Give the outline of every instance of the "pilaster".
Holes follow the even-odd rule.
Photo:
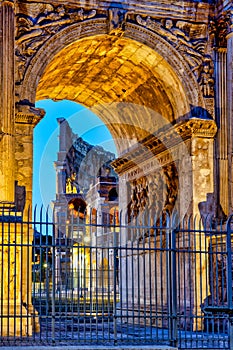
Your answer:
[[[32,205],[32,186],[33,164],[33,129],[37,124],[43,117],[45,113],[44,110],[32,107],[25,105],[24,106],[16,105],[15,126],[15,178],[19,186],[25,186],[26,190],[26,208]]]
[[[26,105],[16,105],[15,126],[15,162],[16,166],[15,173],[15,178],[18,182],[18,186],[25,186],[26,192],[26,203],[25,207],[28,208],[32,206],[32,186],[33,164],[33,129],[45,114],[44,110],[39,109]],[[30,323],[28,319],[26,324],[30,325],[30,328],[25,328],[23,335],[31,335],[33,331],[39,331],[39,324],[36,311],[35,311],[31,300],[32,290],[31,292],[32,284],[32,273],[31,268],[32,252],[31,244],[33,239],[33,227],[21,224],[23,225],[19,229],[19,234],[23,234],[23,238],[21,235],[21,241],[18,247],[19,254],[21,259],[20,263],[21,269],[19,275],[21,275],[20,291],[21,295],[21,302],[26,305],[27,315],[30,319]],[[33,211],[26,211],[25,216],[29,214],[28,221]],[[22,311],[26,312],[25,309],[21,307]],[[19,292],[17,288],[15,292]]]
[[[218,127],[217,139],[216,146],[216,180],[218,196],[217,201],[224,213],[228,214],[229,208],[229,187],[228,182],[229,182],[228,159],[228,142],[229,138],[228,131],[229,126],[228,125],[227,100],[227,87],[226,83],[227,79],[227,50],[224,46],[216,49],[215,56],[215,65],[216,97],[216,120]]]
[[[228,159],[229,179],[228,184],[229,182],[229,212],[233,212],[233,88],[232,90],[233,82],[233,8],[231,5],[231,9],[228,13],[228,33],[226,37],[227,41],[227,103],[228,125]]]
[[[0,88],[1,92],[0,105],[0,146],[1,150],[0,159],[0,202],[14,202],[14,122],[14,64],[15,32],[15,20],[14,5],[12,1],[1,1],[0,4]]]

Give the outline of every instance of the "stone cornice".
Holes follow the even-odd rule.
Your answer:
[[[111,163],[114,169],[118,174],[122,174],[132,168],[145,162],[153,157],[157,157],[159,164],[173,161],[168,150],[173,148],[182,143],[195,137],[208,138],[212,138],[216,135],[217,129],[216,123],[212,120],[206,120],[193,118],[187,121],[175,125],[166,127],[155,134],[149,136],[136,145],[133,146],[129,151],[118,158]],[[163,153],[166,159],[162,159],[161,157]]]
[[[179,125],[173,126],[183,139],[185,139],[186,132],[189,131],[188,133],[189,133],[191,137],[196,137],[213,138],[216,134],[217,130],[217,126],[214,120],[207,120],[195,118],[192,118],[186,122]]]
[[[15,123],[18,124],[23,124],[32,125],[33,127],[36,126],[43,117],[44,116],[40,116],[33,114],[27,114],[20,112],[15,115]]]
[[[152,15],[151,14],[158,16],[162,18],[182,18],[193,21],[199,20],[204,18],[208,20],[208,11],[211,5],[209,0],[203,1],[197,4],[197,2],[192,0],[188,1],[183,1],[179,0],[172,4],[170,0],[156,1],[152,1],[144,0],[140,1],[134,0],[129,2],[125,2],[119,5],[119,1],[115,0],[104,0],[97,0],[94,2],[91,1],[89,2],[81,0],[72,0],[74,1],[69,1],[69,5],[75,8],[84,8],[88,10],[99,9],[97,10],[104,11],[109,10],[109,8],[118,8],[120,7],[128,12],[135,13]],[[24,2],[26,3],[27,8],[33,7],[33,10],[37,5],[35,4],[43,4],[43,1],[39,0],[28,0]],[[49,4],[56,7],[60,5],[64,5],[64,0],[52,0]]]

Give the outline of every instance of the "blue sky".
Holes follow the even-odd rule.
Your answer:
[[[58,144],[58,127],[57,118],[64,117],[69,123],[74,133],[77,134],[92,145],[99,145],[116,154],[115,146],[110,133],[106,127],[97,116],[83,106],[73,102],[65,100],[57,102],[50,100],[43,100],[36,103],[36,108],[42,108],[46,111],[46,115],[34,129],[34,154],[33,159],[34,163],[33,170],[33,205],[41,206],[42,205],[46,207],[55,199],[56,184],[55,171],[53,163],[57,160]]]

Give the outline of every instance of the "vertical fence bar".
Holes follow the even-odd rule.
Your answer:
[[[166,276],[167,286],[166,290],[167,296],[167,310],[168,328],[169,342],[171,346],[172,340],[172,318],[171,320],[172,314],[172,301],[171,294],[172,296],[171,289],[171,280],[172,276],[171,271],[171,238],[170,219],[168,213],[166,213]]]
[[[55,258],[56,251],[55,250],[55,225],[54,214],[53,216],[53,223],[52,242],[52,342],[55,343],[55,321],[56,323],[55,316],[55,301],[56,285],[56,281]]]
[[[177,256],[176,243],[176,235],[177,231],[174,227],[174,225],[176,217],[173,217],[172,223],[171,238],[171,275],[172,277],[171,282],[172,298],[171,296],[172,310],[172,315],[171,313],[172,321],[172,343],[171,345],[176,347],[178,343],[177,336],[177,283],[178,282],[177,277],[177,271],[176,260]]]
[[[113,285],[114,289],[113,302],[113,313],[114,331],[114,344],[116,347],[117,343],[117,267],[117,243],[115,226],[114,224],[113,241],[114,260],[114,278]]]

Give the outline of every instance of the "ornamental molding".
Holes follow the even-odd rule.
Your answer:
[[[150,135],[136,145],[133,146],[129,151],[118,158],[111,163],[115,171],[119,174],[123,174],[136,166],[142,170],[137,170],[137,173],[145,173],[147,165],[143,166],[143,164],[148,164],[148,160],[155,162],[152,166],[152,168],[168,164],[175,160],[174,155],[171,149],[174,149],[183,143],[195,138],[204,138],[211,139],[216,135],[217,127],[214,120],[206,120],[193,118],[187,121],[172,126],[168,126],[157,132],[156,135]]]
[[[214,138],[217,132],[217,126],[214,120],[207,120],[195,118],[192,118],[186,122],[185,123],[180,125],[174,126],[177,132],[178,132],[184,141],[186,138],[186,134],[187,130],[191,138],[192,137]]]
[[[23,124],[32,125],[33,127],[37,125],[42,118],[41,116],[41,118],[35,115],[31,114],[31,115],[29,114],[17,113],[15,117],[15,123],[18,124]]]
[[[35,101],[35,88],[37,85],[41,72],[43,72],[46,66],[50,61],[61,49],[79,39],[85,38],[96,34],[107,35],[107,28],[106,19],[102,18],[95,18],[74,24],[61,30],[46,41],[38,51],[31,59],[30,63],[26,70],[22,83],[16,85],[16,98],[17,102],[18,96],[22,96],[29,101]],[[143,43],[160,54],[173,68],[177,77],[184,83],[189,104],[195,106],[197,105],[205,107],[205,103],[202,95],[199,89],[199,85],[194,75],[191,71],[186,61],[182,60],[182,56],[164,39],[153,32],[145,28],[133,23],[127,21],[125,28],[124,37]]]

